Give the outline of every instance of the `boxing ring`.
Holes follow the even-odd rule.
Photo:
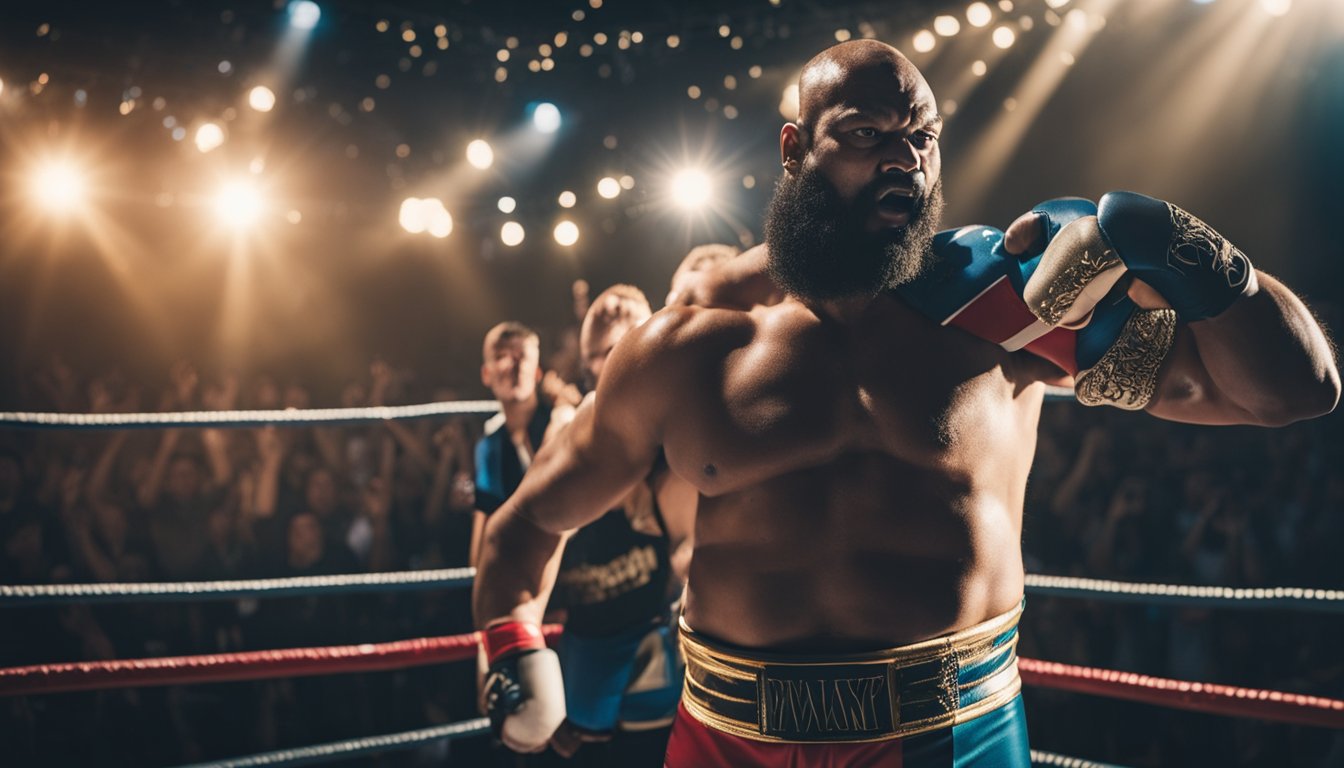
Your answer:
[[[476,659],[479,633],[457,635],[413,638],[391,642],[164,657],[59,663],[0,668],[0,697],[32,696],[70,692],[388,671]],[[1344,730],[1344,700],[1162,677],[1026,658],[1018,660],[1023,685],[1209,714]],[[309,577],[193,582],[0,585],[0,617],[7,608],[84,604],[206,601],[463,589],[472,585],[474,569],[458,568]],[[0,412],[0,428],[81,430],[330,425],[496,413],[494,401],[458,401],[394,407],[251,411],[207,411],[168,413],[85,414]],[[1236,589],[1225,587],[1121,582],[1027,574],[1027,595],[1146,605],[1244,610],[1268,609],[1344,613],[1344,591],[1287,587]],[[218,767],[310,765],[416,748],[437,742],[482,736],[490,731],[487,719],[479,718],[433,727],[294,748],[195,764]],[[1032,764],[1081,768],[1113,768],[1104,763],[1033,750]],[[561,626],[545,627],[548,643],[561,637]]]

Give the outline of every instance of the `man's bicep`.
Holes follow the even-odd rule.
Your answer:
[[[1229,398],[1222,392],[1208,371],[1195,340],[1186,325],[1179,324],[1171,347],[1159,370],[1155,395],[1145,410],[1151,415],[1166,420],[1186,423],[1216,425],[1250,423],[1252,415]]]
[[[641,425],[621,423],[620,414],[600,414],[592,401],[579,408],[573,421],[540,451],[509,505],[541,528],[556,533],[582,526],[594,520],[616,505],[629,489],[649,472],[656,456],[658,445]]]

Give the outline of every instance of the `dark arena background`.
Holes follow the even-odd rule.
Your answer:
[[[778,129],[797,112],[797,74],[811,55],[838,41],[872,37],[898,46],[927,76],[943,116],[944,226],[980,223],[1002,228],[1041,199],[1128,189],[1181,202],[1300,294],[1337,334],[1344,320],[1344,4],[1337,0],[913,0],[902,2],[576,0],[71,3],[57,0],[0,6],[0,412],[122,413],[385,406],[490,398],[479,377],[482,334],[502,319],[518,320],[540,330],[544,368],[579,384],[575,285],[636,284],[660,307],[673,271],[692,246],[716,241],[745,248],[760,242],[763,212],[780,171]],[[1298,588],[1296,601],[1119,602],[1029,590],[1020,651],[1027,658],[1188,681],[1344,699],[1344,455],[1340,414],[1276,430],[1184,426],[1055,399],[1046,402],[1025,511],[1027,573],[1228,589]],[[471,447],[485,418],[463,415],[401,423],[230,429],[59,431],[0,425],[0,585],[168,582],[456,568],[467,565],[473,476]],[[478,719],[471,661],[336,674],[59,691],[21,690],[0,674],[0,765],[176,766]],[[398,641],[469,633],[468,589],[126,603],[26,602],[6,592],[0,613],[0,673],[32,665]],[[1120,766],[1344,766],[1344,730],[1315,724],[1180,709],[1030,684],[1025,688],[1033,749]],[[351,756],[346,764],[475,766],[512,764],[480,733]],[[284,522],[321,506],[317,564],[295,567]],[[183,482],[195,519],[156,520],[163,483]],[[280,466],[272,510],[254,508],[266,462]]]

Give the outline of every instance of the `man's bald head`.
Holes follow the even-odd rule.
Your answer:
[[[766,216],[765,230],[771,277],[791,295],[818,300],[876,293],[914,279],[931,264],[928,247],[939,222],[942,205],[938,140],[941,128],[933,93],[917,68],[895,48],[877,41],[864,40],[839,44],[820,53],[806,65],[799,81],[800,112],[798,122],[785,124],[780,131],[780,156],[784,170]]]
[[[912,103],[921,103],[926,96],[931,101],[931,90],[917,67],[896,48],[880,41],[866,39],[845,42],[831,47],[814,56],[804,67],[799,80],[799,124],[811,131],[827,109],[844,104],[862,106],[872,95],[895,90],[910,96]]]

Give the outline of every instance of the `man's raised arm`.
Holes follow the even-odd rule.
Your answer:
[[[1260,271],[1256,293],[1242,297],[1217,317],[1178,326],[1172,349],[1161,371],[1157,393],[1146,411],[1161,418],[1192,423],[1279,426],[1331,412],[1339,400],[1340,380],[1335,357],[1324,331],[1300,299],[1274,278]],[[1145,286],[1138,284],[1129,292],[1143,306]]]
[[[612,353],[595,398],[580,407],[573,422],[540,450],[516,492],[487,520],[473,593],[473,611],[491,668],[485,684],[486,706],[496,732],[511,749],[522,752],[540,751],[565,715],[558,659],[544,646],[539,625],[558,572],[563,542],[568,532],[600,517],[651,471],[659,451],[667,394],[678,390],[665,386],[668,366],[661,364],[657,338],[668,322],[655,318],[626,336]],[[672,310],[682,316],[695,310]]]
[[[1083,403],[1143,409],[1160,418],[1191,423],[1278,426],[1330,412],[1340,399],[1338,363],[1325,332],[1301,300],[1280,282],[1253,268],[1248,258],[1214,229],[1173,204],[1131,192],[1112,192],[1102,197],[1096,214],[1071,222],[1050,239],[1033,274],[1025,281],[1024,302],[1047,325],[1083,326],[1078,332],[1079,350],[1103,337],[1107,348],[1092,367],[1077,374],[1075,386]],[[1045,231],[1041,218],[1030,213],[1016,220],[1007,233],[1010,253],[1021,253]],[[1131,314],[1111,311],[1128,299],[1140,308]],[[1104,321],[1118,317],[1124,327]]]

